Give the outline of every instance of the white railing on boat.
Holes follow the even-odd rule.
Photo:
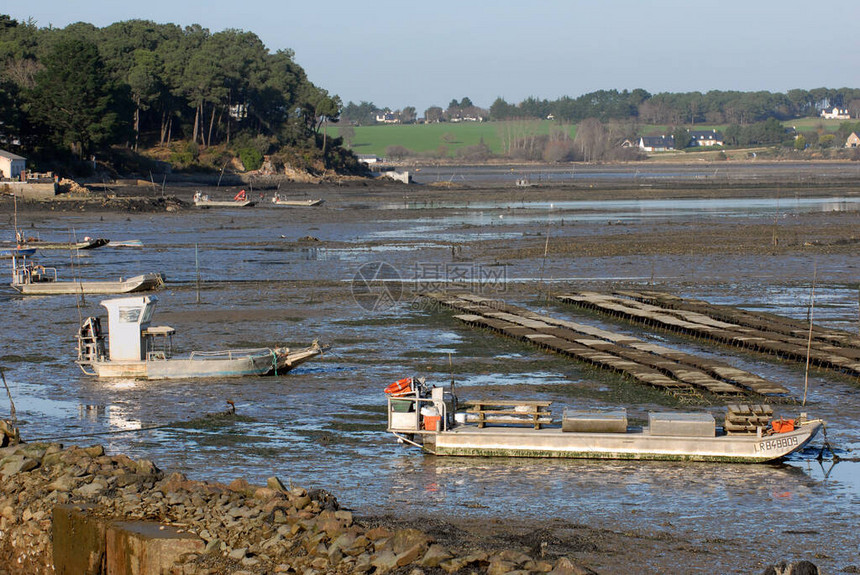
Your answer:
[[[191,352],[190,359],[197,360],[231,360],[243,358],[251,356],[275,355],[275,352],[270,348],[256,348],[254,349],[243,349],[216,351],[211,351],[201,352],[199,351]]]

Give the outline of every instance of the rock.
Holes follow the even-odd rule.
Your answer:
[[[159,483],[159,490],[165,494],[183,489],[188,481],[187,477],[183,474],[179,472],[173,472]]]
[[[511,562],[504,561],[497,558],[494,558],[490,563],[486,571],[487,575],[502,575],[516,571],[516,564]]]
[[[278,477],[272,476],[267,479],[266,487],[273,490],[278,491],[282,493],[287,493],[288,491]]]
[[[0,475],[7,477],[20,473],[26,473],[40,466],[40,462],[24,455],[12,455],[0,460]]]
[[[237,478],[229,483],[227,487],[231,491],[242,493],[250,493],[250,485],[248,481],[242,478]]]
[[[429,544],[429,537],[418,529],[402,529],[395,532],[392,538],[391,544],[395,554],[400,554],[407,550],[417,546],[422,547],[421,551],[423,552]]]
[[[259,487],[254,490],[253,497],[256,499],[263,501],[268,501],[281,494],[281,492],[267,487]]]
[[[789,563],[782,561],[766,568],[763,575],[819,575],[820,572],[816,565],[806,560],[802,560],[796,563]]]
[[[426,544],[422,543],[415,545],[401,553],[397,554],[396,561],[397,566],[400,567],[410,564],[421,558],[426,549]]]
[[[397,556],[391,551],[386,549],[381,552],[374,555],[371,561],[372,566],[376,569],[373,573],[381,575],[390,571],[397,567]]]
[[[80,495],[84,497],[90,497],[101,493],[106,487],[102,482],[98,481],[92,481],[81,486],[73,490],[75,494]]]
[[[444,546],[437,544],[431,544],[419,562],[422,567],[434,568],[438,567],[442,562],[453,557],[453,556]]]
[[[484,562],[487,560],[487,553],[481,552],[475,552],[463,557],[458,558],[456,557],[442,562],[439,566],[447,572],[452,573],[459,571],[471,563]]]
[[[304,509],[309,506],[312,502],[311,498],[306,494],[301,496],[293,498],[292,502],[295,508],[300,510]]]
[[[371,541],[375,542],[382,539],[387,539],[393,537],[393,532],[388,529],[384,527],[378,527],[368,530],[364,535]]]
[[[76,479],[68,475],[63,475],[46,486],[47,490],[51,491],[68,492],[75,488],[77,484]]]
[[[151,476],[158,475],[161,473],[154,463],[149,460],[145,459],[141,459],[136,462],[137,472],[142,475],[149,475]]]
[[[97,445],[85,448],[82,448],[81,451],[93,458],[101,457],[105,455],[104,447],[100,445]]]
[[[16,449],[15,453],[38,461],[42,460],[46,453],[48,448],[48,444],[22,444]]]
[[[556,563],[554,569],[550,571],[550,575],[588,575],[593,573],[592,571],[585,569],[574,564],[571,560],[566,557],[561,557]]]

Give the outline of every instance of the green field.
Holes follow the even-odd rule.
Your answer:
[[[548,134],[553,122],[536,120],[529,122],[475,122],[416,124],[398,124],[363,126],[354,127],[354,136],[351,149],[355,154],[371,154],[384,157],[389,146],[401,146],[419,155],[445,150],[448,156],[454,157],[458,149],[483,143],[489,147],[493,154],[502,155],[503,139],[514,134],[514,138],[521,137],[524,131],[539,134]],[[801,118],[783,123],[788,127],[793,125],[800,131],[822,130],[829,133],[836,132],[842,122],[817,118]],[[669,134],[671,128],[667,126],[645,125],[639,127],[638,132],[643,135]],[[722,132],[726,129],[726,125],[689,125],[688,130],[706,130],[715,129]],[[571,138],[575,137],[576,128],[572,127]],[[335,127],[336,135],[340,135],[340,127]]]
[[[455,155],[457,149],[477,145],[482,142],[495,154],[501,154],[504,130],[511,130],[508,122],[461,122],[460,123],[404,124],[361,126],[354,127],[355,135],[351,148],[355,154],[373,154],[384,157],[387,146],[398,145],[420,154],[437,151],[444,146],[449,156]],[[539,134],[548,134],[553,123],[549,121],[537,121],[529,123],[529,129]],[[574,130],[570,130],[573,137]]]

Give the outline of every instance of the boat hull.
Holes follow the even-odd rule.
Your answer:
[[[26,283],[11,283],[11,287],[20,293],[26,295],[51,295],[74,294],[118,294],[148,291],[158,288],[164,283],[161,275],[156,273],[149,273],[130,278],[122,281],[53,281]]]
[[[75,249],[82,250],[93,249],[104,246],[109,244],[109,239],[103,238],[97,238],[78,242],[57,242],[35,241],[28,241],[21,247],[42,250],[55,249]]]
[[[223,201],[213,200],[194,200],[195,206],[203,208],[220,207],[252,207],[256,203],[250,200],[238,201],[227,200]]]
[[[5,259],[10,259],[14,257],[28,257],[34,255],[36,251],[36,248],[13,248],[9,249],[0,249],[0,258]]]
[[[82,364],[84,371],[103,378],[129,378],[155,380],[172,379],[282,375],[321,354],[325,348],[315,344],[310,347],[294,351],[284,348],[266,349],[250,351],[244,350],[194,354],[186,358],[154,359],[135,361],[106,360]]]
[[[272,206],[289,207],[310,207],[317,206],[323,203],[323,199],[295,200],[276,199],[272,201]]]
[[[816,419],[790,432],[760,437],[753,435],[723,435],[711,437],[653,436],[647,430],[622,433],[588,433],[564,432],[556,428],[535,430],[504,427],[480,429],[472,425],[463,425],[453,429],[423,436],[425,450],[440,456],[483,456],[651,460],[758,463],[779,459],[802,448],[815,437],[823,424]]]

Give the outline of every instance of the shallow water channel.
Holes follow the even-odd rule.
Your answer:
[[[176,342],[183,351],[307,344],[316,337],[334,347],[325,357],[278,378],[156,382],[92,379],[75,366],[75,333],[82,317],[105,313],[94,296],[19,297],[7,291],[0,294],[0,321],[5,327],[0,359],[26,440],[52,439],[67,444],[104,444],[110,452],[151,459],[163,469],[181,471],[195,479],[229,481],[239,476],[261,483],[272,474],[298,485],[333,491],[342,504],[362,514],[429,515],[488,518],[514,516],[538,524],[548,518],[618,531],[679,535],[698,548],[721,548],[701,557],[701,568],[724,573],[756,571],[756,561],[808,558],[831,573],[860,561],[856,530],[860,522],[860,462],[819,460],[820,437],[805,451],[780,464],[758,465],[434,458],[400,445],[385,433],[383,387],[404,376],[419,375],[446,385],[454,374],[459,396],[552,399],[555,405],[625,405],[633,417],[645,418],[649,409],[687,409],[666,396],[519,343],[465,327],[449,316],[412,300],[407,289],[431,281],[428,264],[450,261],[450,245],[496,239],[511,242],[545,226],[549,218],[575,219],[584,211],[581,205],[494,205],[407,206],[360,212],[329,201],[320,209],[189,210],[180,214],[47,214],[25,223],[47,239],[88,236],[142,240],[144,248],[105,247],[75,256],[60,252],[40,253],[42,264],[57,267],[61,278],[113,278],[151,271],[165,271],[169,284],[160,293],[154,323],[177,328]],[[803,318],[808,310],[810,262],[729,257],[724,270],[689,272],[702,261],[675,262],[667,255],[643,267],[677,271],[648,278],[622,258],[518,262],[493,280],[511,287],[502,294],[514,303],[560,317],[574,318],[723,360],[785,384],[798,398],[803,394],[804,372],[797,366],[664,334],[644,332],[541,299],[526,287],[539,278],[572,289],[600,288],[608,281],[636,286],[647,280],[681,295]],[[860,210],[857,198],[834,197],[793,201],[724,201],[718,206],[693,200],[651,205],[588,202],[587,219],[603,222],[619,218],[703,221],[726,216],[770,220],[774,214]],[[806,412],[826,419],[830,442],[844,458],[860,457],[860,383],[838,374],[812,370]],[[832,327],[857,331],[857,261],[835,256],[818,260],[815,320]],[[393,305],[368,305],[353,298],[363,264],[389,263],[400,283]],[[643,556],[643,572],[658,572],[666,557]],[[211,416],[225,410],[227,399],[236,403],[237,418]],[[9,402],[1,401],[0,417],[9,418]],[[467,262],[474,270],[492,262]],[[702,406],[719,415],[721,405]],[[784,281],[795,267],[799,278]],[[298,241],[308,235],[322,241]]]

